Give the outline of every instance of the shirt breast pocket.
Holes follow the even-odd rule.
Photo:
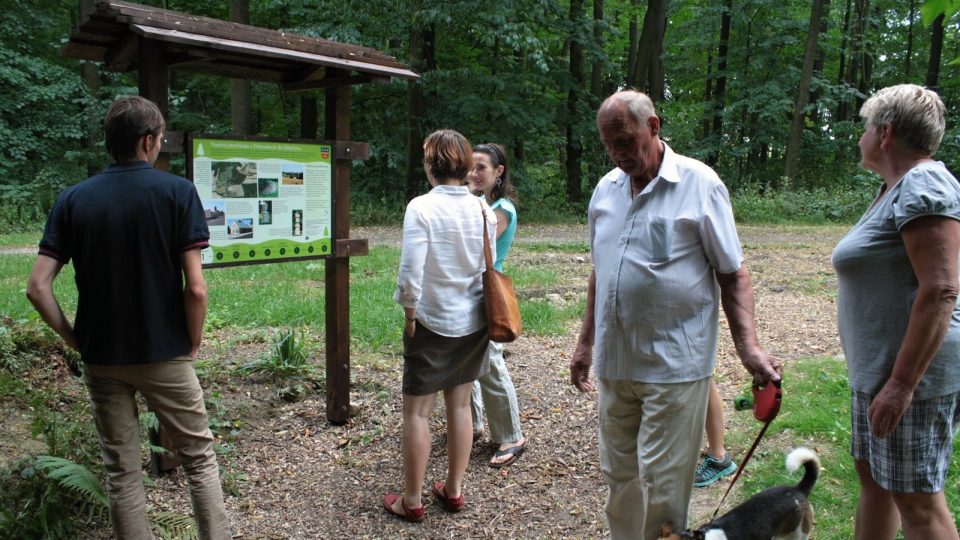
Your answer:
[[[675,220],[659,217],[651,217],[642,221],[638,220],[634,224],[632,234],[628,233],[633,237],[634,249],[640,254],[641,258],[650,263],[662,263],[670,260],[673,252],[672,247],[675,241]]]

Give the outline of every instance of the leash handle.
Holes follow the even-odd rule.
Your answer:
[[[771,418],[765,422],[758,435],[742,461],[734,477],[728,487],[716,509],[711,519],[715,519],[719,512],[727,496],[730,492],[744,469],[747,463],[753,454],[759,443],[773,419]]]

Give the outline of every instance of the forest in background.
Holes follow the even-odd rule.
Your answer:
[[[644,90],[654,98],[663,122],[663,136],[675,150],[710,163],[728,186],[739,209],[767,200],[794,201],[798,212],[818,212],[827,220],[848,220],[859,214],[880,180],[858,168],[859,106],[876,89],[909,81],[937,89],[948,108],[947,131],[937,157],[955,172],[960,171],[960,129],[955,121],[960,105],[958,0],[509,0],[500,2],[419,0],[153,0],[138,3],[378,49],[409,65],[422,76],[421,81],[355,86],[351,98],[351,139],[370,143],[370,159],[353,164],[350,214],[355,223],[399,222],[406,201],[428,188],[421,167],[421,141],[432,129],[456,128],[476,143],[496,140],[508,148],[525,221],[581,220],[593,186],[611,166],[595,133],[595,111],[603,97],[625,86]],[[99,130],[105,108],[116,95],[137,93],[136,74],[108,72],[100,64],[63,59],[58,51],[93,0],[0,0],[0,232],[37,229],[59,192],[107,164]],[[277,84],[253,83],[174,71],[170,78],[169,131],[299,137],[301,109],[315,107],[323,126],[323,93],[283,93]],[[174,172],[183,172],[182,158],[173,158]]]

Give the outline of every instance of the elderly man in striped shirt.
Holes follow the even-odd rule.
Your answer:
[[[676,154],[659,138],[660,122],[650,98],[637,91],[621,91],[607,98],[596,115],[600,138],[617,168],[604,176],[596,187],[589,206],[590,245],[594,268],[589,281],[586,313],[571,364],[572,383],[582,392],[594,389],[589,372],[593,363],[599,389],[599,443],[601,468],[609,488],[606,511],[612,539],[655,539],[664,520],[684,525],[704,426],[709,386],[715,366],[720,304],[727,317],[737,353],[757,384],[779,380],[780,362],[759,346],[754,323],[754,299],[750,274],[742,264],[743,257],[726,188],[713,170],[701,162]]]

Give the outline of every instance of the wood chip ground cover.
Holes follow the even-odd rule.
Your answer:
[[[335,538],[597,538],[607,535],[603,509],[605,486],[598,467],[596,394],[581,395],[569,383],[568,361],[580,324],[574,323],[563,336],[525,336],[507,346],[508,362],[517,390],[528,450],[514,465],[499,470],[486,466],[494,447],[484,440],[474,446],[464,488],[468,507],[460,514],[448,514],[429,495],[429,485],[444,478],[445,452],[442,399],[432,421],[433,446],[424,485],[425,522],[408,524],[386,514],[381,503],[384,493],[401,491],[401,358],[384,354],[353,359],[351,401],[355,414],[344,427],[326,423],[323,389],[294,404],[277,399],[275,384],[227,375],[211,375],[206,390],[220,394],[222,418],[238,418],[242,425],[224,464],[242,493],[226,500],[235,531],[244,539]],[[747,264],[753,274],[760,341],[791,370],[791,362],[814,356],[840,356],[834,301],[836,285],[828,257],[844,227],[782,228],[741,226]],[[562,282],[536,294],[582,295],[590,269],[585,253],[543,252],[534,244],[586,242],[584,226],[535,226],[521,228],[509,266],[550,265]],[[727,424],[750,422],[733,410],[732,399],[750,383],[735,355],[724,320],[719,348],[717,372],[724,398]],[[228,366],[246,363],[267,349],[262,340],[245,341],[225,330],[210,338],[210,361]],[[156,480],[156,486],[148,489],[150,505],[157,510],[190,513],[183,476],[176,473]],[[693,490],[692,522],[709,519],[727,484]],[[397,228],[355,228],[352,237],[369,239],[372,246],[400,242]],[[107,537],[105,527],[87,532],[89,538]],[[313,350],[312,361],[323,367],[323,350]],[[727,450],[740,457],[747,448],[732,445]],[[785,446],[803,441],[782,441]]]

